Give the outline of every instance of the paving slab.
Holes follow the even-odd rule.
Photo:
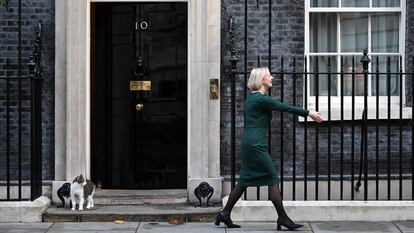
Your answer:
[[[93,230],[87,231],[86,232],[82,230],[73,231],[71,230],[67,230],[63,231],[48,231],[44,233],[87,233],[85,232],[90,233],[98,233],[103,232],[120,233],[136,233],[136,231],[97,231]]]
[[[48,231],[44,233],[98,233],[103,232],[120,233],[136,233],[136,231],[119,231],[115,230],[111,231],[92,230],[89,230],[85,232],[84,230],[79,230],[75,231],[71,230],[67,230],[63,231]]]
[[[0,229],[0,233],[42,233],[46,232],[46,229],[32,229],[28,228],[26,229]]]
[[[89,232],[87,233],[94,232],[120,232],[124,233],[128,232],[135,232],[140,224],[136,222],[127,222],[120,224],[115,223],[111,222],[85,222],[81,223],[63,222],[56,223],[49,229],[48,233],[62,232],[66,233],[73,232]]]
[[[223,227],[217,227],[212,223],[185,223],[177,225],[175,225],[167,223],[161,223],[153,222],[155,223],[147,222],[145,223],[141,223],[138,229],[137,233],[181,233],[185,232],[198,233],[225,233],[226,229]]]
[[[227,232],[236,233],[252,232],[255,233],[275,233],[277,228],[277,226],[276,222],[271,223],[267,222],[235,222],[235,224],[241,225],[241,228],[227,228]],[[312,233],[312,231],[308,223],[301,222],[297,222],[299,224],[303,224],[304,226],[296,231],[303,233]],[[283,231],[283,226],[282,229]]]
[[[348,233],[380,233],[378,232],[387,233],[401,233],[397,227],[394,223],[390,222],[312,222],[310,224],[312,229],[314,233],[329,233],[333,232]]]
[[[406,233],[414,233],[414,221],[401,221],[397,222],[394,222],[397,227],[398,227],[401,232]]]
[[[18,233],[16,232],[23,233],[41,233],[46,232],[46,230],[50,228],[50,226],[54,223],[0,223],[0,233]]]

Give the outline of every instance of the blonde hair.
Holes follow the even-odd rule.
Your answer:
[[[250,76],[248,80],[247,87],[248,87],[250,91],[255,91],[259,90],[262,86],[263,85],[262,82],[265,75],[269,73],[269,69],[266,67],[258,67],[260,68],[255,68],[251,70]]]

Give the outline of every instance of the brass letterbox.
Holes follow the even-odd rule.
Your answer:
[[[151,89],[151,81],[130,81],[130,91],[150,91]]]

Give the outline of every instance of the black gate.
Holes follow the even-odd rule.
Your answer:
[[[354,200],[358,199],[371,200],[414,200],[414,138],[413,109],[414,71],[403,72],[403,58],[398,56],[398,67],[391,69],[391,57],[370,56],[365,49],[360,56],[352,56],[345,62],[342,56],[339,62],[340,71],[336,72],[336,67],[330,57],[323,61],[313,58],[312,65],[306,56],[285,56],[272,54],[272,23],[274,19],[272,13],[272,1],[262,2],[257,0],[257,7],[262,6],[268,10],[268,40],[260,44],[251,44],[256,47],[268,48],[266,54],[257,54],[248,53],[249,46],[248,33],[249,28],[265,28],[263,22],[248,19],[252,14],[250,10],[255,8],[250,1],[245,0],[245,11],[243,16],[238,15],[238,23],[233,17],[229,17],[230,50],[229,65],[231,122],[231,188],[235,186],[238,167],[236,140],[241,137],[243,117],[240,110],[247,95],[247,81],[251,68],[266,65],[275,78],[273,82],[277,88],[269,89],[268,95],[290,104],[308,108],[309,98],[313,98],[315,111],[324,111],[325,122],[317,124],[306,119],[299,121],[297,117],[281,113],[274,113],[272,121],[269,126],[268,136],[269,152],[280,171],[280,185],[282,193],[291,193],[286,198],[293,200],[301,199],[306,200]],[[337,97],[340,107],[335,110],[332,106],[332,81],[334,77],[339,79],[341,90]],[[346,79],[350,82],[350,92],[346,98],[344,88]],[[327,93],[320,95],[320,86],[327,85]],[[256,188],[255,199],[260,199],[260,187]],[[358,92],[363,106],[357,106]],[[385,86],[382,95],[379,86],[381,82]],[[315,85],[308,89],[308,83],[311,79]],[[251,62],[251,56],[257,56],[257,62]],[[377,94],[368,94],[368,87],[372,87],[372,92]],[[399,103],[397,107],[391,103],[397,99]],[[321,99],[328,101],[322,107]],[[345,63],[350,64],[349,69],[345,69]],[[410,184],[408,189],[404,186],[404,182]],[[414,68],[414,58],[405,58],[411,60]],[[382,115],[380,104],[384,105]],[[288,183],[290,189],[285,188]],[[262,61],[263,56],[267,61]],[[248,196],[246,191],[244,198]]]
[[[42,110],[41,86],[42,80],[41,52],[42,42],[42,22],[38,23],[34,40],[34,44],[28,64],[23,64],[22,53],[22,5],[21,0],[19,0],[17,5],[16,24],[17,40],[14,44],[10,42],[17,50],[17,58],[7,58],[0,71],[0,172],[0,201],[11,201],[34,200],[42,195],[42,135],[41,126],[42,120],[41,116]],[[5,1],[4,6],[8,12],[10,1]]]

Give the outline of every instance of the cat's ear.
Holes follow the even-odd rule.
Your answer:
[[[75,178],[72,183],[78,182],[77,181],[79,176],[75,177]]]

